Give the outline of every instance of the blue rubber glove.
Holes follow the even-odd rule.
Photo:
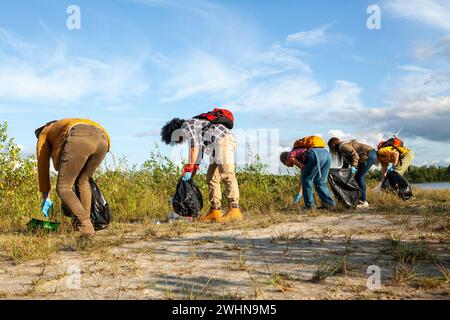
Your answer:
[[[192,172],[187,172],[183,175],[182,180],[186,182],[187,182],[191,180],[192,176]]]
[[[297,204],[300,200],[302,196],[301,192],[300,194],[299,192],[295,197],[293,203],[293,204]]]
[[[388,170],[386,171],[389,173],[394,171],[394,166],[390,166]]]
[[[53,204],[50,198],[46,197],[42,202],[41,206],[41,210],[45,217],[48,218],[49,214],[49,213],[53,212]]]
[[[351,172],[352,174],[356,174],[357,170],[355,167],[351,167]]]

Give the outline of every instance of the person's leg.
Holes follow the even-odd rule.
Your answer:
[[[225,189],[225,193],[227,197],[228,201],[228,206],[235,208],[239,207],[239,196],[240,198],[238,183],[236,178],[235,169],[235,164],[228,164],[226,165],[219,165],[218,167],[222,181],[224,182]]]
[[[229,134],[219,140],[217,148],[218,158],[217,158],[220,175],[225,187],[225,191],[228,201],[228,209],[223,218],[223,222],[238,220],[242,220],[243,218],[239,206],[239,196],[240,198],[239,188],[235,172],[234,156],[237,144],[234,135]]]
[[[360,200],[361,202],[365,202],[367,201],[366,194],[366,183],[365,178],[368,173],[370,169],[377,159],[377,153],[375,150],[371,150],[368,155],[368,157],[367,161],[363,163],[359,163],[357,172],[355,175],[355,179],[358,184],[360,188]]]
[[[92,196],[91,188],[89,183],[89,179],[94,173],[104,159],[108,150],[108,141],[105,135],[101,133],[99,129],[97,129],[99,132],[98,142],[96,151],[89,157],[83,169],[79,175],[76,181],[77,186],[80,193],[80,200],[86,212],[91,212]]]
[[[317,149],[315,152],[319,163],[320,169],[320,175],[319,173],[315,176],[314,181],[314,185],[319,196],[324,206],[328,208],[335,208],[335,202],[327,185],[327,181],[332,162],[330,154],[324,149]]]
[[[209,195],[210,208],[207,214],[199,218],[202,222],[217,222],[221,219],[222,215],[221,206],[221,199],[222,199],[220,174],[216,163],[212,162],[208,168],[206,179],[208,187]]]
[[[217,164],[213,163],[209,165],[206,178],[209,191],[209,197],[210,207],[213,209],[220,209],[221,207],[221,203],[222,195],[221,190],[220,179],[221,179]]]
[[[239,190],[238,183],[236,177],[235,171],[234,156],[236,148],[236,140],[233,135],[229,134],[222,138],[218,143],[216,151],[218,155],[216,159],[218,164],[218,168],[220,173],[221,179],[224,182],[226,195],[228,199],[228,205],[231,207],[238,207],[239,203]]]
[[[401,175],[402,175],[406,172],[408,168],[411,164],[414,158],[414,152],[411,150],[401,158],[401,165],[400,163],[395,167],[394,171]]]
[[[93,233],[93,228],[90,219],[90,212],[86,211],[80,200],[74,192],[73,187],[77,178],[80,174],[89,158],[96,151],[96,146],[92,144],[92,139],[93,135],[86,131],[75,131],[76,126],[69,135],[61,155],[57,184],[57,191],[62,200],[75,216],[79,223],[89,229],[87,233]],[[90,231],[89,224],[92,229]]]
[[[306,162],[305,166],[302,170],[302,186],[304,202],[306,209],[314,209],[315,207],[314,197],[313,190],[313,184],[314,178],[318,175],[317,160],[315,156],[312,151],[308,151],[306,155]]]

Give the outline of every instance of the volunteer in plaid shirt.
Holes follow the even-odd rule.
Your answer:
[[[207,181],[209,192],[210,210],[206,215],[200,218],[201,221],[208,222],[226,222],[239,220],[243,219],[239,206],[239,189],[235,173],[234,155],[236,150],[236,139],[231,130],[221,124],[212,124],[207,120],[193,118],[186,120],[175,118],[166,124],[161,131],[162,141],[170,145],[178,144],[188,141],[190,146],[189,153],[189,162],[184,166],[183,173],[183,180],[188,181],[195,175],[205,154],[210,156],[210,163],[207,173]],[[222,196],[221,187],[221,181],[224,182],[226,195],[228,199],[228,210],[226,214],[222,216],[221,205]]]

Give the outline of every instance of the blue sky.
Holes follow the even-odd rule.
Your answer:
[[[137,0],[81,1],[42,0],[34,1],[19,0],[0,3],[0,121],[8,121],[10,134],[30,153],[35,149],[34,129],[50,120],[67,117],[86,117],[99,122],[107,128],[113,140],[113,153],[117,156],[126,155],[130,162],[141,164],[159,141],[159,128],[168,120],[177,116],[187,118],[216,106],[225,106],[235,113],[237,129],[243,131],[251,129],[279,129],[280,139],[277,152],[289,146],[297,138],[308,134],[337,135],[343,138],[355,138],[373,144],[399,130],[407,145],[416,151],[416,165],[436,163],[447,166],[450,159],[450,4],[447,0],[336,1],[250,0],[216,1]],[[81,8],[81,30],[66,29],[67,8],[72,3]],[[377,4],[381,9],[381,30],[369,30],[366,25],[368,5]],[[170,154],[168,147],[161,146],[161,152]]]

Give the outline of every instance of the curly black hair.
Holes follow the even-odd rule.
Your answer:
[[[280,155],[280,161],[284,164],[286,163],[290,155],[290,152],[282,152]]]
[[[176,118],[175,118],[165,124],[161,129],[161,141],[168,145],[173,145],[177,143],[181,143],[182,141],[182,137],[181,137],[177,140],[174,139],[173,135],[176,130],[180,129],[183,124],[185,121],[184,119]]]

